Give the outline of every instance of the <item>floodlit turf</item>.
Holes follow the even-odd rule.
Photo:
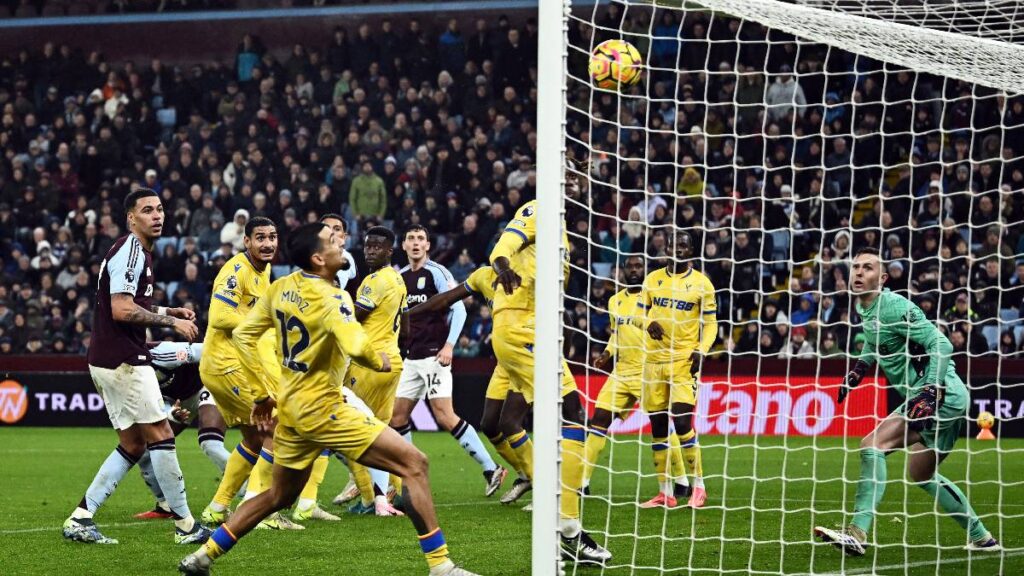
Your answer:
[[[647,447],[640,450],[635,437],[625,436],[608,445],[603,464],[613,451],[617,472],[610,483],[606,469],[595,472],[593,496],[585,500],[584,523],[617,556],[605,574],[683,574],[688,563],[695,573],[824,573],[831,572],[897,574],[1024,574],[1024,441],[1002,441],[1003,457],[994,451],[995,443],[970,442],[971,454],[960,449],[943,466],[943,472],[963,487],[969,459],[972,502],[1011,550],[1003,556],[966,558],[960,528],[949,519],[934,517],[926,494],[918,488],[892,484],[883,502],[875,538],[878,545],[863,559],[843,559],[833,548],[809,544],[812,525],[836,526],[844,519],[839,510],[850,508],[853,488],[840,479],[856,479],[857,453],[843,451],[837,439],[786,439],[787,453],[780,438],[749,438],[734,438],[710,437],[702,437],[710,500],[705,510],[638,510],[633,503],[654,494],[654,480],[649,476],[638,486],[635,470],[639,464],[646,475],[654,472]],[[97,517],[106,534],[122,541],[119,546],[89,546],[62,541],[59,527],[116,441],[112,431],[101,429],[1,429],[0,437],[0,575],[113,575],[172,574],[177,561],[193,547],[173,545],[171,523],[134,521],[132,514],[149,508],[153,501],[134,470]],[[408,520],[344,516],[340,523],[308,522],[305,532],[253,532],[215,566],[215,575],[426,575],[426,569]],[[433,484],[440,517],[455,558],[468,568],[488,576],[529,574],[529,516],[515,507],[504,507],[482,496],[483,482],[477,467],[446,434],[416,434],[416,443],[431,456]],[[193,509],[197,515],[216,489],[217,473],[196,446],[194,430],[179,439],[179,451]],[[320,497],[328,503],[346,481],[340,464],[333,462]],[[903,456],[890,457],[890,479],[901,478]],[[603,574],[590,567],[576,574]],[[722,470],[733,479],[723,486]],[[994,480],[1005,482],[1001,496]]]

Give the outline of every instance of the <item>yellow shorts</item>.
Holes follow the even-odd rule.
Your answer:
[[[242,368],[226,374],[212,374],[200,371],[200,375],[203,384],[212,395],[220,412],[223,416],[227,426],[232,427],[251,424],[251,413],[254,403],[255,397],[248,383],[249,379],[248,372]]]
[[[396,392],[400,381],[402,370],[401,362],[397,363],[392,358],[392,371],[384,373],[375,371],[355,363],[351,363],[344,382],[371,409],[378,419],[384,422],[390,422],[393,412]]]
[[[647,412],[655,412],[667,410],[670,404],[682,403],[696,406],[696,380],[691,373],[692,364],[689,358],[675,362],[655,363],[649,363],[644,366],[641,402],[643,409]]]
[[[499,364],[503,366],[508,375],[510,391],[521,393],[528,403],[532,404],[534,397],[534,367],[533,342],[534,332],[532,327],[506,326],[496,333],[492,339]],[[561,396],[563,397],[577,390],[576,383],[567,363],[563,358],[562,363],[563,375],[561,385]]]
[[[506,399],[510,389],[510,383],[508,375],[505,369],[500,364],[497,364],[488,384],[485,394],[486,399],[501,401]]]
[[[616,415],[629,411],[641,397],[642,381],[642,373],[638,372],[620,375],[613,370],[600,391],[596,401],[596,408],[606,410]]]
[[[327,418],[319,417],[305,418],[294,426],[277,425],[274,437],[274,463],[288,468],[302,470],[310,466],[323,450],[327,449],[341,453],[351,461],[357,460],[373,443],[388,425],[378,419],[364,414],[350,404],[342,403]]]

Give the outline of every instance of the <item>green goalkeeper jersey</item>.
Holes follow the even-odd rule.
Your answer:
[[[860,359],[870,364],[878,363],[890,384],[905,398],[914,396],[920,388],[930,384],[945,388],[947,398],[952,395],[967,395],[966,387],[957,375],[951,356],[953,349],[949,341],[924,314],[918,306],[906,298],[885,288],[866,310],[857,302],[856,309],[862,319],[865,343]],[[924,348],[925,362],[920,366],[915,366],[910,348],[912,343]]]

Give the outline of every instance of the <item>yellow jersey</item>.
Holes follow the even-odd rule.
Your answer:
[[[706,354],[715,342],[717,331],[715,289],[708,278],[691,267],[687,272],[675,275],[666,267],[648,274],[643,283],[640,307],[645,310],[647,322],[657,321],[666,333],[660,341],[646,337],[647,362],[671,362],[689,359],[694,349]],[[703,322],[704,328],[702,335],[701,328]]]
[[[407,310],[407,292],[404,280],[399,273],[388,265],[364,278],[359,288],[355,306],[370,313],[363,323],[364,329],[377,349],[388,354],[394,368],[400,367],[402,362],[399,345],[399,334],[401,314]]]
[[[209,373],[224,374],[240,369],[241,365],[237,351],[231,341],[232,331],[266,294],[270,286],[270,275],[271,269],[268,264],[262,272],[258,271],[246,252],[241,252],[228,260],[218,273],[214,282],[208,317],[208,325],[204,340],[204,348],[200,367],[202,371]]]
[[[467,290],[473,295],[485,300],[488,306],[493,307],[493,303],[495,291],[494,284],[497,277],[493,269],[489,266],[481,266],[468,276],[464,284]]]
[[[277,386],[277,415],[282,424],[293,427],[303,418],[320,417],[332,413],[343,400],[340,386],[351,359],[377,371],[383,366],[380,356],[373,348],[365,331],[355,319],[351,298],[332,283],[317,276],[298,271],[282,278],[272,284],[268,293],[233,332],[233,340],[246,367],[259,375],[253,385],[256,399],[268,397],[268,375],[257,371],[260,364],[258,341],[266,332],[271,331],[278,345],[277,357],[281,360],[281,376]]]
[[[623,289],[612,297],[609,301],[608,308],[610,320],[610,337],[605,351],[616,359],[615,372],[621,375],[638,373],[642,372],[644,356],[645,336],[644,311],[641,305],[642,290],[631,293],[627,289]]]

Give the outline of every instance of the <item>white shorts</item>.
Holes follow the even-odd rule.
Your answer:
[[[172,421],[187,425],[192,423],[198,416],[200,406],[216,406],[213,396],[204,386],[197,393],[181,401],[180,407],[189,411],[190,415],[189,419],[183,422],[174,418],[172,414],[174,403],[176,399],[168,397],[163,397],[164,409],[168,419]]]
[[[424,358],[426,359],[408,360],[403,361],[403,369],[395,397],[417,400],[424,398],[430,399],[437,398],[451,398],[453,390],[451,366],[443,366],[434,358]]]
[[[110,419],[115,429],[124,430],[138,423],[155,423],[167,419],[163,399],[155,371],[151,365],[137,366],[122,364],[116,369],[109,369],[90,365],[89,368],[92,379],[104,402]]]

